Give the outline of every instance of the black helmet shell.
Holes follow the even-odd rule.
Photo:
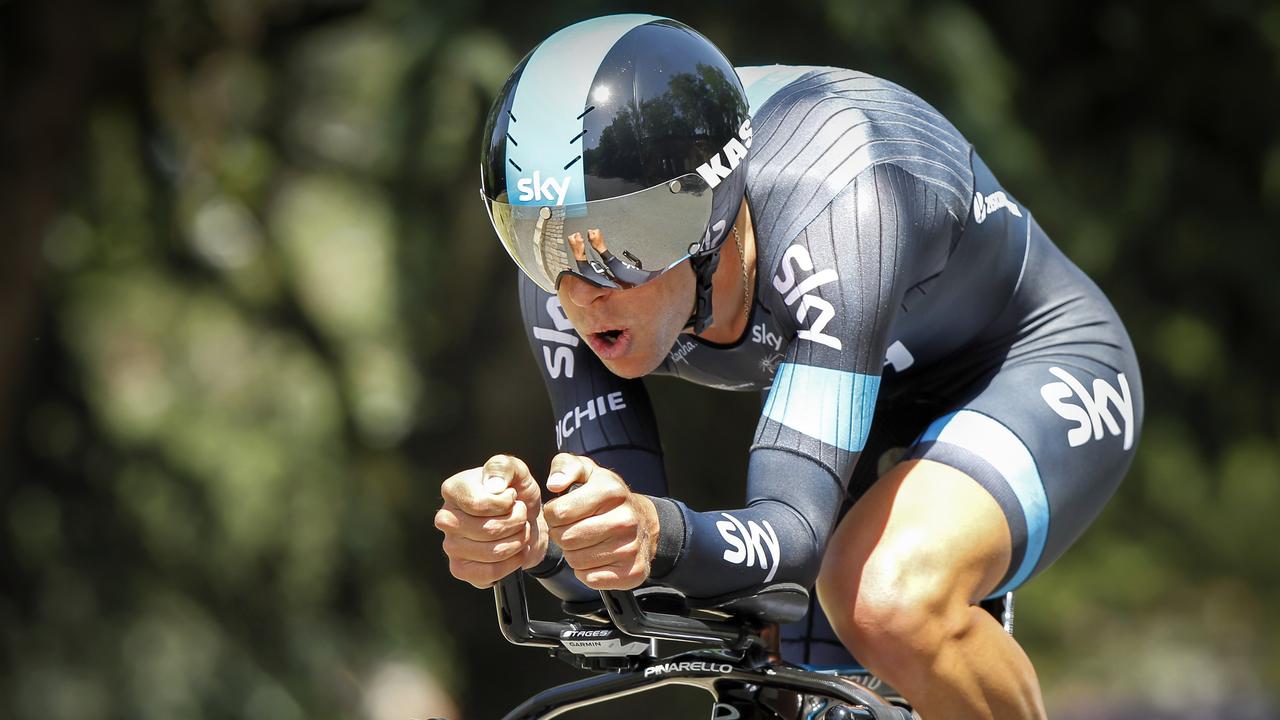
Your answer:
[[[723,240],[738,211],[745,189],[745,149],[750,143],[749,110],[745,91],[731,64],[712,42],[678,21],[646,15],[615,15],[580,22],[555,33],[526,56],[512,73],[493,106],[486,123],[482,151],[482,190],[488,199],[510,203],[546,201],[540,190],[559,191],[561,183],[569,189],[552,198],[562,204],[617,198],[652,187],[690,173],[700,173],[713,187],[712,213],[706,227],[692,229],[689,236],[671,239],[689,245],[690,238],[700,242],[700,252],[716,249]],[[546,178],[565,179],[546,186]]]

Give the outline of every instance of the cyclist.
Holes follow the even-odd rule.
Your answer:
[[[814,587],[820,607],[784,632],[784,656],[810,665],[857,660],[900,691],[925,718],[1043,718],[1039,683],[1027,655],[977,603],[1020,586],[1059,557],[1102,510],[1130,463],[1142,421],[1142,389],[1134,352],[1120,320],[1100,290],[1055,247],[1025,207],[1003,188],[961,134],[925,101],[893,83],[860,72],[828,67],[733,67],[710,41],[676,21],[645,15],[617,15],[580,22],[551,35],[517,65],[488,116],[482,151],[482,191],[495,231],[520,269],[521,302],[529,338],[554,405],[557,446],[545,489],[561,494],[543,503],[538,480],[520,459],[502,455],[445,480],[437,519],[453,575],[483,588],[521,566],[561,597],[656,582],[702,598],[788,581]],[[744,508],[699,512],[668,496],[655,418],[639,377],[660,373],[723,389],[764,391],[764,401],[750,452]]]

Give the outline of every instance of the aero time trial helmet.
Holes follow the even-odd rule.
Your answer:
[[[736,217],[744,194],[750,128],[746,93],[730,62],[708,39],[677,21],[649,15],[629,14],[595,18],[566,27],[547,38],[516,66],[489,113],[483,135],[481,191],[495,230],[517,265],[538,285],[552,294],[566,272],[603,287],[625,288],[644,283],[691,256],[714,258]]]

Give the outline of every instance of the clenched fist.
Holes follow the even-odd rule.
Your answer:
[[[436,514],[433,524],[444,533],[443,549],[450,559],[450,572],[457,578],[480,588],[487,588],[516,569],[533,567],[543,560],[547,549],[548,529],[543,514],[539,488],[522,460],[508,455],[495,455],[484,466],[457,473],[443,482],[441,489],[444,505]]]
[[[553,459],[547,489],[553,492],[571,491],[548,501],[543,511],[552,538],[561,548],[566,562],[585,585],[595,590],[628,590],[639,586],[648,578],[656,551],[659,525],[657,512],[650,498],[632,492],[623,479],[610,470],[598,466],[589,458],[563,453]]]

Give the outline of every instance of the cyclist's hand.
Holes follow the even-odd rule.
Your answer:
[[[566,562],[585,585],[596,590],[624,590],[636,588],[648,578],[655,553],[658,534],[658,516],[651,499],[633,492],[615,472],[598,466],[589,458],[563,453],[553,459],[547,487],[551,492],[562,492],[572,487],[572,491],[546,502],[544,513],[552,538],[561,548]]]
[[[479,588],[485,588],[519,568],[533,567],[545,557],[548,539],[547,524],[543,517],[540,491],[523,461],[512,456],[495,455],[484,466],[457,473],[443,482],[441,489],[444,505],[435,516],[434,525],[444,533],[443,547],[450,560],[450,571],[454,576]]]

